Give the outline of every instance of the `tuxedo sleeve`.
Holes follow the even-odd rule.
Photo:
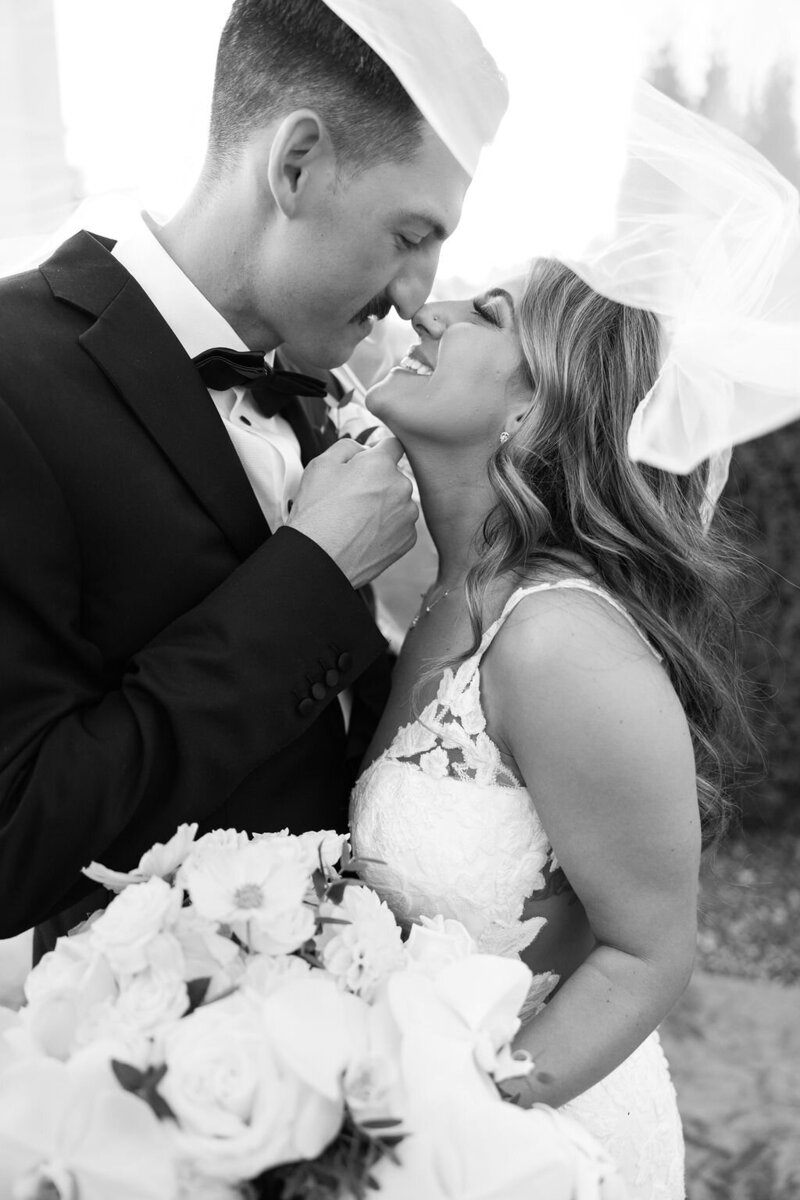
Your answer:
[[[197,605],[173,621],[128,661],[120,679],[107,680],[100,652],[82,633],[80,548],[77,534],[60,490],[33,442],[8,409],[0,402],[0,882],[0,936],[10,936],[58,912],[85,865],[98,858],[124,833],[131,845],[140,846],[156,815],[158,828],[170,832],[182,821],[205,820],[262,763],[302,734],[341,689],[350,686],[386,647],[364,602],[330,558],[313,542],[292,528],[279,530]],[[312,681],[335,670],[339,686],[324,691]],[[49,852],[41,853],[44,830]]]

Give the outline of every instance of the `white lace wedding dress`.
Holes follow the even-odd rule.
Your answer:
[[[355,786],[351,807],[351,833],[355,853],[383,861],[369,866],[365,876],[403,923],[439,913],[456,918],[467,927],[485,952],[515,955],[529,943],[540,920],[521,920],[524,901],[544,884],[543,871],[553,853],[528,792],[502,762],[498,748],[487,735],[480,693],[480,662],[498,630],[522,596],[552,588],[579,588],[600,595],[622,613],[646,642],[633,620],[609,594],[583,579],[567,579],[515,591],[498,620],[487,629],[477,652],[454,671],[445,669],[436,696],[415,721],[400,729],[389,747],[366,769]],[[684,1200],[683,1139],[674,1090],[657,1033],[652,1033],[633,1054],[603,1080],[562,1108],[582,1123],[615,1158],[628,1187],[631,1200]],[[537,1008],[542,991],[524,1006],[523,1018]]]

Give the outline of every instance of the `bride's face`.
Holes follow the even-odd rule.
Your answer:
[[[428,303],[418,310],[412,323],[419,340],[397,367],[368,393],[367,407],[406,444],[434,441],[450,445],[484,446],[488,453],[496,448],[502,430],[510,432],[531,406],[531,388],[525,380],[524,363],[517,326],[517,309],[522,293],[522,281],[514,281],[466,300]]]

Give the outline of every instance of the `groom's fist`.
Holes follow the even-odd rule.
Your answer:
[[[365,448],[350,439],[342,439],[310,463],[305,471],[287,524],[313,540],[330,555],[355,588],[364,586],[415,544],[418,509],[412,498],[412,482],[397,468],[404,452],[399,440],[391,436],[371,448]]]

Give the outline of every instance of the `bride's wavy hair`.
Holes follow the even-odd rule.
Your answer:
[[[529,577],[532,569],[559,561],[559,550],[580,555],[595,576],[624,606],[661,655],[688,720],[695,753],[699,809],[705,845],[714,842],[724,830],[733,807],[727,791],[755,744],[746,713],[744,673],[738,666],[738,613],[744,592],[745,558],[717,519],[707,528],[701,518],[707,475],[707,464],[682,478],[629,460],[626,439],[635,407],[652,386],[659,370],[660,332],[656,316],[600,297],[562,263],[542,258],[534,262],[518,314],[525,374],[534,394],[531,409],[509,440],[491,455],[487,471],[497,499],[477,536],[478,557],[465,582],[474,641],[464,658],[477,650],[484,626],[484,599],[492,582],[502,575]]]

